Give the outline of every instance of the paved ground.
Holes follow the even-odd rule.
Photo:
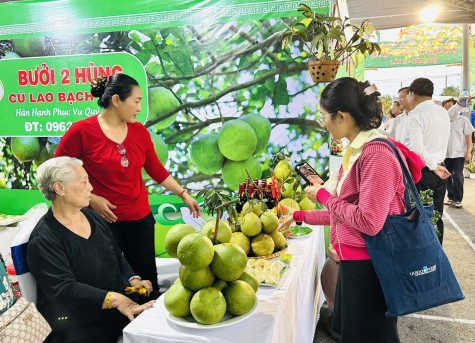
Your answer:
[[[450,343],[462,343],[475,342],[475,180],[465,179],[465,195],[462,209],[450,208],[446,206],[444,215],[445,233],[443,246],[466,298],[465,300],[399,318],[398,325],[401,342],[406,343],[427,343],[431,342]],[[323,343],[338,342],[329,335],[324,324],[328,317],[328,312],[323,310],[321,319],[317,326],[314,342]]]

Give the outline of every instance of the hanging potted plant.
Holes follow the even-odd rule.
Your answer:
[[[381,52],[380,46],[376,43],[369,41],[376,36],[376,31],[370,22],[366,21],[359,25],[349,23],[349,18],[344,19],[314,12],[311,8],[304,4],[300,4],[298,11],[302,13],[305,19],[301,20],[297,18],[281,35],[282,45],[282,49],[287,49],[291,43],[298,41],[302,42],[303,46],[314,60],[307,62],[312,78],[314,82],[329,82],[334,80],[340,64],[354,54],[361,53],[365,56],[370,55],[374,52]],[[347,40],[346,32],[352,32]]]

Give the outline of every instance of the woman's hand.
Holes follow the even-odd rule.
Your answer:
[[[111,296],[110,302],[111,308],[116,308],[131,321],[134,319],[134,316],[139,314],[145,310],[153,307],[155,300],[152,300],[142,305],[139,305],[124,295],[119,293],[113,292]],[[103,309],[105,309],[105,300],[104,302]]]
[[[143,287],[147,290],[146,297],[147,297],[153,292],[153,288],[151,282],[148,280],[144,280],[134,279],[130,281],[130,285],[133,287]]]
[[[186,204],[189,209],[191,214],[192,214],[193,218],[197,218],[201,216],[201,211],[198,202],[194,199],[187,193],[184,193],[184,195],[182,197],[183,202]]]
[[[90,205],[93,209],[103,217],[107,222],[111,223],[116,222],[117,218],[112,211],[112,210],[116,208],[116,206],[112,204],[106,199],[100,196],[95,195],[91,193]]]
[[[293,215],[293,214],[295,211],[294,209],[285,205],[283,205],[283,206],[287,212],[288,210],[288,216],[286,216],[284,221],[281,224],[278,229],[278,231],[282,232],[288,230],[293,222],[294,222]]]
[[[314,184],[311,186],[309,186],[305,188],[305,191],[306,195],[312,202],[317,203],[317,201],[316,197],[317,193],[323,186],[319,184]]]

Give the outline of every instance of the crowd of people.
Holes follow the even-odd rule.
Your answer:
[[[45,198],[53,203],[31,234],[27,258],[30,269],[37,281],[38,307],[53,329],[48,342],[115,342],[129,319],[150,307],[159,295],[155,262],[154,235],[154,219],[150,211],[148,196],[141,174],[142,167],[158,183],[181,198],[195,218],[201,215],[198,204],[167,171],[157,157],[148,130],[135,120],[141,109],[142,93],[136,80],[124,74],[95,79],[91,91],[103,109],[100,114],[80,121],[71,126],[59,144],[55,157],[42,164],[37,171],[38,185]],[[284,231],[294,221],[304,221],[309,224],[331,225],[330,242],[340,260],[335,297],[333,329],[342,335],[343,341],[399,342],[396,317],[385,317],[386,304],[379,280],[368,253],[363,234],[375,236],[382,228],[388,215],[404,213],[407,207],[404,196],[405,188],[401,167],[392,149],[376,138],[387,138],[399,149],[419,190],[432,189],[435,209],[442,214],[445,194],[448,190],[448,204],[461,208],[463,193],[463,163],[470,158],[473,128],[466,117],[460,115],[461,104],[454,100],[444,102],[442,107],[432,101],[433,85],[429,79],[419,78],[398,91],[398,100],[393,102],[388,119],[383,121],[381,104],[376,86],[347,77],[331,82],[320,95],[321,120],[333,139],[347,138],[350,142],[344,153],[341,170],[323,184],[316,182],[304,190],[311,201],[325,205],[323,210],[295,211],[288,207],[289,215],[278,230]],[[124,294],[128,286],[146,289],[145,298]],[[441,217],[437,223],[441,245],[445,233]]]

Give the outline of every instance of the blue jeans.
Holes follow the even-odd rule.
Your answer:
[[[463,175],[464,161],[464,157],[457,158],[449,158],[445,159],[445,163],[447,170],[453,175],[448,178],[447,191],[449,199],[455,202],[461,202],[463,197],[463,193],[464,179]]]

